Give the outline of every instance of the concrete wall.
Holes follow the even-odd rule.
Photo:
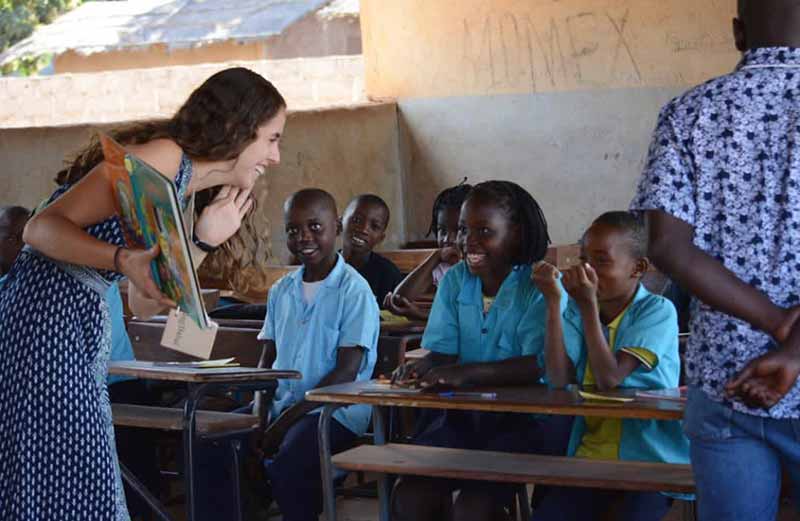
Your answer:
[[[12,77],[0,78],[0,91],[2,98],[0,105],[0,128],[24,128],[126,121],[171,116],[197,86],[214,73],[228,67],[239,65],[250,68],[272,81],[285,97],[291,110],[364,101],[362,56],[350,56],[266,61],[231,62],[222,64],[166,67],[81,74],[61,74],[53,76],[20,78]]]
[[[379,97],[449,96],[471,94],[520,93],[600,88],[689,85],[729,70],[736,60],[731,37],[731,20],[735,14],[735,0],[394,0],[362,0],[361,20],[366,68],[366,84],[369,95]]]
[[[409,175],[407,197],[409,240],[420,239],[428,229],[431,204],[440,190],[458,183],[466,176],[471,184],[490,179],[514,180],[530,191],[540,204],[548,220],[551,238],[558,244],[575,242],[592,219],[606,210],[628,208],[644,160],[659,106],[678,93],[680,88],[659,89],[622,89],[528,95],[467,96],[443,98],[401,99],[399,103]]]
[[[408,182],[406,196],[408,240],[419,239],[427,229],[431,205],[438,191],[468,177],[471,184],[490,179],[509,179],[520,183],[537,197],[547,216],[555,243],[573,242],[592,218],[607,210],[626,208],[634,191],[659,108],[674,95],[710,77],[730,71],[738,60],[730,32],[731,19],[735,14],[735,0],[460,0],[430,2],[425,0],[361,0],[361,14],[367,95],[373,98],[398,97]]]
[[[254,192],[260,208],[256,218],[259,234],[273,238],[273,259],[262,258],[266,252],[255,252],[262,262],[281,263],[287,259],[282,218],[282,203],[289,194],[303,187],[318,187],[331,191],[341,208],[357,193],[372,192],[383,196],[398,217],[404,215],[402,191],[402,175],[396,106],[392,104],[373,104],[352,107],[290,113],[282,146],[282,163],[260,179]],[[54,190],[53,179],[64,157],[82,146],[96,127],[83,125],[70,127],[0,129],[0,205],[17,204],[34,207]],[[387,247],[396,247],[402,242],[405,232],[403,218],[392,219],[387,236]]]

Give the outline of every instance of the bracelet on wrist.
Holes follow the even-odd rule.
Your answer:
[[[202,251],[206,253],[212,253],[217,250],[220,246],[213,246],[206,243],[202,241],[197,237],[196,233],[193,233],[192,238],[192,242]]]

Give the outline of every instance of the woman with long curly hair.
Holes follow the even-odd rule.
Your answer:
[[[49,204],[29,221],[23,236],[26,245],[9,273],[0,302],[0,521],[129,520],[119,475],[108,396],[105,383],[110,339],[109,315],[104,295],[107,286],[125,277],[130,281],[129,300],[132,311],[141,317],[154,314],[173,304],[157,288],[150,274],[150,262],[158,253],[157,247],[149,250],[125,247],[120,218],[116,216],[112,189],[105,175],[102,153],[96,139],[57,176],[61,187],[49,198]],[[279,142],[286,119],[286,102],[274,86],[259,75],[244,68],[230,68],[213,75],[194,91],[172,119],[138,124],[112,131],[111,135],[143,160],[174,180],[181,204],[197,217],[193,228],[197,246],[192,246],[192,257],[198,266],[207,251],[224,243],[235,234],[253,205],[250,193],[258,176],[280,161]],[[195,194],[209,203],[193,212]]]

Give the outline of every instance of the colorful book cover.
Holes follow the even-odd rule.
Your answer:
[[[118,214],[122,222],[127,244],[131,246],[149,248],[156,244],[160,245],[160,252],[151,265],[153,279],[165,295],[177,303],[179,308],[188,315],[203,329],[209,326],[196,274],[191,257],[178,198],[174,183],[105,134],[99,135],[106,162],[106,173],[115,195]]]

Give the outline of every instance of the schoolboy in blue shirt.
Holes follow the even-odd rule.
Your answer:
[[[318,415],[313,413],[319,406],[304,399],[305,392],[313,388],[370,378],[376,362],[379,330],[379,309],[368,283],[336,252],[335,241],[340,232],[335,201],[327,192],[317,189],[298,191],[286,201],[284,208],[288,249],[303,265],[300,269],[276,282],[269,292],[266,318],[259,338],[267,341],[267,350],[274,353],[273,368],[300,370],[303,379],[280,381],[270,409],[271,423],[263,436],[264,453],[273,457],[265,465],[273,494],[285,521],[316,521],[322,510],[322,491],[317,433]],[[337,452],[347,449],[367,430],[371,410],[366,405],[354,405],[336,410],[331,428],[332,450]]]
[[[559,310],[563,296],[557,283],[558,270],[543,262],[535,271],[535,282],[546,296],[549,310],[546,348],[544,356],[547,377],[552,386],[559,387],[572,383],[595,387],[601,391],[619,387],[652,389],[676,387],[679,381],[680,369],[677,314],[670,300],[649,293],[639,282],[649,265],[646,255],[647,236],[642,221],[629,212],[608,212],[595,220],[582,239],[582,255],[586,263],[565,272],[562,282],[571,297],[563,319]],[[678,421],[611,419],[577,417],[573,426],[568,455],[592,459],[612,459],[677,463],[689,463],[689,445]],[[571,520],[604,519],[611,505],[619,500],[615,518],[625,521],[657,521],[670,510],[671,498],[656,492],[619,492],[591,489],[553,488],[533,514],[532,521],[555,519]]]
[[[543,375],[537,360],[544,346],[546,308],[542,294],[531,282],[531,263],[544,258],[549,240],[545,220],[534,198],[518,185],[503,180],[477,184],[466,198],[460,212],[457,244],[465,260],[449,270],[438,288],[422,342],[431,353],[420,361],[402,367],[394,374],[397,381],[415,380],[423,387],[456,387],[536,384]],[[499,414],[468,411],[445,411],[428,415],[433,418],[414,441],[423,445],[470,449],[564,455],[571,419],[564,417],[545,418],[521,414]],[[399,521],[432,521],[446,518],[443,504],[450,501],[454,490],[461,490],[452,512],[454,519],[460,521],[493,519],[505,515],[514,498],[514,488],[501,484],[413,477],[399,480],[392,497],[392,518]]]

